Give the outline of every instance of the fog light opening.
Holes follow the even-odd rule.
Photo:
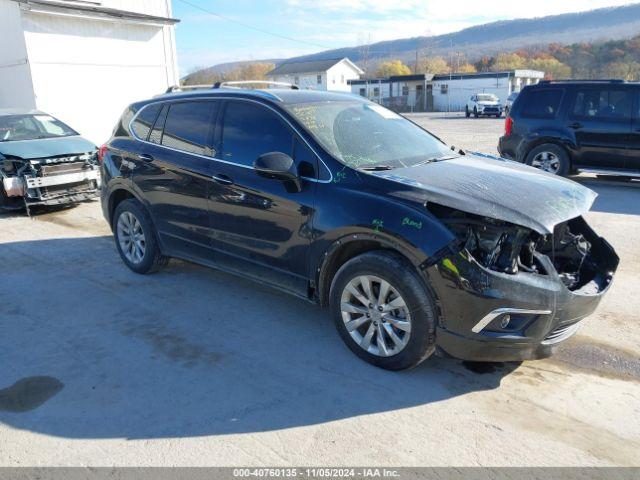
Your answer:
[[[511,320],[511,316],[509,315],[504,315],[501,320],[500,325],[501,328],[503,329],[507,329]]]

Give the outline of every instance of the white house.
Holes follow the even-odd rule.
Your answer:
[[[537,83],[544,78],[544,72],[532,70],[513,70],[501,72],[488,72],[464,74],[443,74],[435,75],[432,80],[433,104],[435,111],[462,111],[470,97],[476,93],[491,93],[496,95],[503,104],[512,92],[518,92],[525,86]]]
[[[174,27],[178,20],[171,18],[171,0],[0,0],[0,31],[2,35],[2,46],[0,50],[0,107],[37,108],[57,117],[97,144],[101,144],[108,139],[117,120],[126,106],[134,101],[147,98],[164,91],[170,86],[178,84],[178,76],[175,42]]]
[[[272,81],[294,84],[302,88],[321,90],[338,91],[350,92],[351,88],[348,82],[359,78],[365,72],[347,58],[335,59],[313,61],[306,61],[286,62],[279,65],[273,70],[266,75]]]

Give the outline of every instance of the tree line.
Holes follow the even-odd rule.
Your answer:
[[[410,67],[399,60],[391,60],[381,63],[372,76],[384,77],[394,75],[404,75],[415,73],[447,74],[452,72],[465,73],[505,71],[519,69],[530,69],[544,71],[547,79],[588,79],[611,78],[633,81],[640,80],[640,35],[627,40],[616,40],[594,43],[577,43],[569,45],[554,43],[544,47],[531,47],[513,52],[504,52],[491,56],[484,56],[474,62],[468,60],[461,54],[451,55],[449,59],[439,56],[427,57],[418,62],[417,66]]]
[[[503,52],[473,60],[467,59],[460,51],[452,55],[447,59],[441,56],[432,56],[419,59],[416,65],[409,66],[398,59],[384,61],[374,70],[367,72],[366,77],[384,77],[417,73],[445,74],[453,72],[466,73],[503,71],[519,69],[530,69],[544,71],[547,79],[587,79],[612,78],[633,81],[640,80],[640,35],[626,40],[616,40],[593,43],[577,43],[569,45],[554,43],[545,46],[523,48],[513,52]],[[184,85],[212,84],[219,81],[250,80],[265,80],[268,72],[275,68],[274,63],[262,62],[251,63],[247,62],[236,66],[225,72],[218,72],[204,68],[195,68],[183,81]]]

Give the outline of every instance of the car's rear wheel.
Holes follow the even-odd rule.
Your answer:
[[[566,151],[560,146],[553,144],[544,144],[536,147],[529,152],[526,159],[526,163],[533,167],[556,175],[565,176],[569,173],[570,167],[569,157]]]
[[[130,199],[122,202],[117,206],[113,218],[113,230],[117,249],[124,263],[133,271],[140,274],[153,273],[167,264],[169,259],[161,253],[156,234],[153,224],[146,210],[137,200]]]
[[[416,366],[433,353],[435,346],[435,303],[423,282],[410,264],[397,254],[385,251],[377,251],[359,255],[343,265],[334,276],[330,292],[330,306],[337,329],[347,346],[362,359],[376,366],[390,370],[401,370]]]

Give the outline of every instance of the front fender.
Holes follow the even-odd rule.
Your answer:
[[[310,271],[314,274],[317,284],[321,287],[325,284],[323,276],[328,264],[340,249],[358,242],[372,242],[384,248],[395,250],[407,258],[417,268],[423,265],[457,239],[454,235],[422,205],[410,205],[383,193],[375,193],[362,190],[355,185],[339,187],[334,184],[318,185],[319,189],[328,188],[327,192],[318,192],[316,199],[328,198],[328,202],[318,202],[314,218],[314,240],[312,244]]]

